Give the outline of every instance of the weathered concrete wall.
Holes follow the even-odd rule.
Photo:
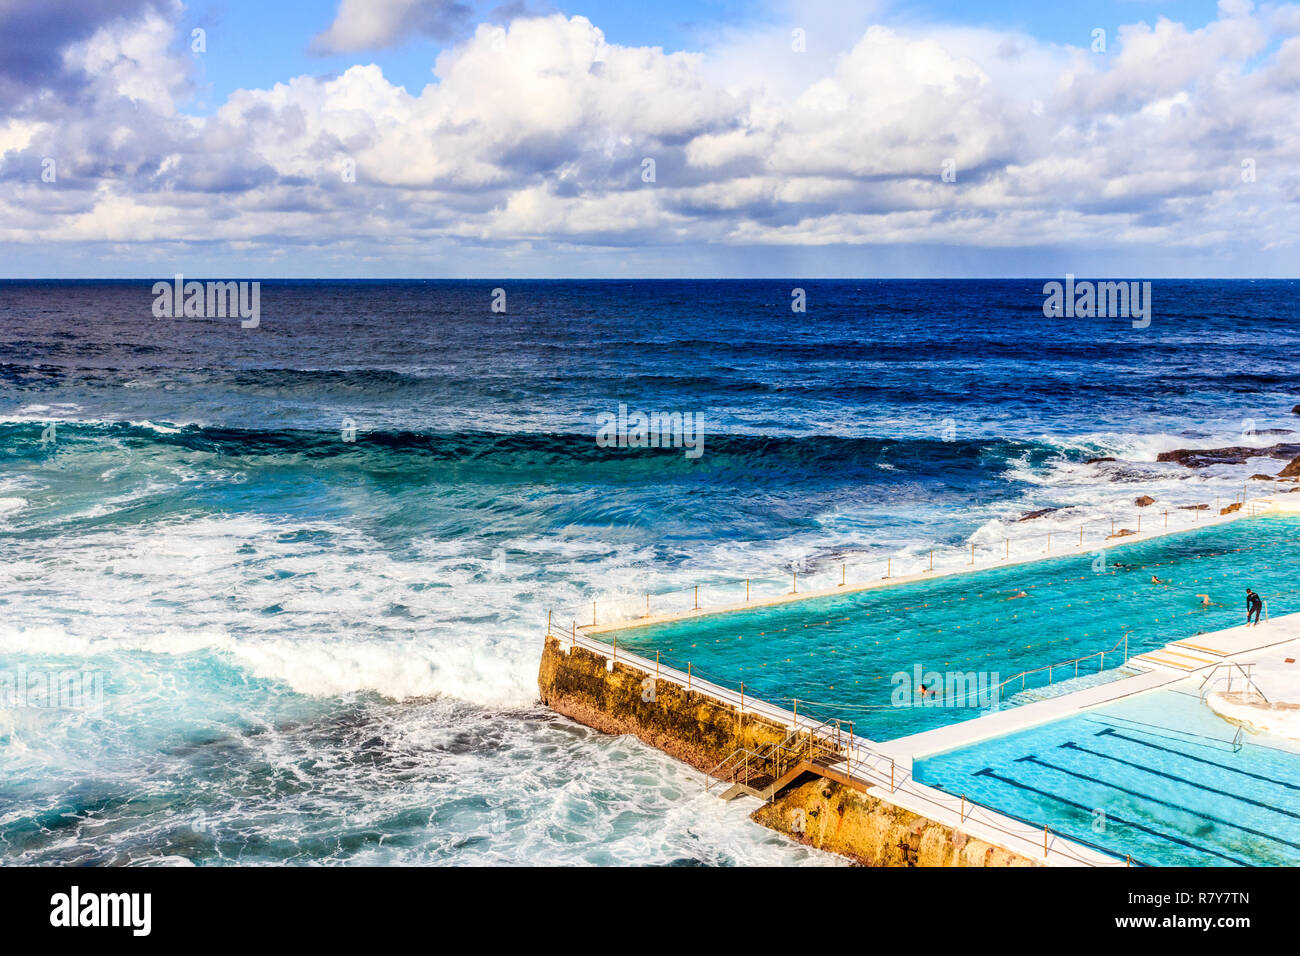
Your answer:
[[[988,843],[867,794],[860,793],[832,781],[814,778],[789,788],[753,813],[753,820],[805,844],[849,858],[864,865],[893,867],[914,866],[932,867],[1035,866],[1037,862]]]
[[[788,728],[751,713],[741,716],[736,708],[664,680],[653,681],[653,687],[645,683],[646,673],[615,661],[613,672],[607,670],[607,658],[578,645],[569,654],[555,637],[547,636],[539,670],[539,688],[542,702],[553,710],[600,731],[613,734],[629,734],[706,773],[739,748],[757,749],[786,738]]]
[[[542,701],[553,710],[600,731],[613,734],[630,734],[699,770],[709,771],[738,748],[757,749],[787,737],[787,727],[751,713],[741,716],[737,708],[663,680],[647,684],[645,672],[616,661],[611,672],[606,657],[578,646],[569,653],[558,639],[547,636],[539,670],[539,688]],[[1035,862],[870,796],[819,777],[790,788],[752,815],[756,821],[801,842],[872,866],[1026,866]]]

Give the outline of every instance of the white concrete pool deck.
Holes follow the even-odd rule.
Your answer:
[[[1182,683],[1199,684],[1226,663],[1250,663],[1266,650],[1293,643],[1300,649],[1300,613],[1273,619],[1256,627],[1239,626],[1167,644],[1164,648],[1131,658],[1126,665],[1143,669],[1143,673],[1037,702],[1012,707],[955,724],[873,745],[875,751],[896,760],[896,764],[910,773],[914,759],[962,747],[1015,732],[1152,689]]]

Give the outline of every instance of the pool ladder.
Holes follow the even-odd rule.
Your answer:
[[[1249,687],[1266,703],[1270,703],[1267,697],[1255,682],[1250,671],[1254,664],[1243,664],[1231,661],[1224,661],[1215,665],[1205,677],[1200,686],[1200,698],[1203,703],[1212,686],[1206,687],[1218,674],[1221,668],[1227,668],[1228,692],[1232,693],[1232,682],[1235,671],[1240,673]]]

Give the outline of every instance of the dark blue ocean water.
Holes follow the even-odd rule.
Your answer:
[[[970,548],[1129,510],[1142,492],[1169,506],[1236,494],[1249,474],[1282,466],[1263,459],[1196,470],[1154,460],[1171,447],[1293,442],[1300,388],[1297,282],[1154,281],[1150,327],[1136,330],[1128,318],[1044,319],[1042,281],[263,282],[259,328],[231,319],[155,319],[150,280],[138,282],[0,282],[0,667],[102,675],[100,712],[30,707],[0,711],[0,851],[7,861],[727,861],[784,860],[805,855],[699,794],[694,776],[633,742],[597,738],[536,708],[534,676],[547,609],[746,577],[775,586],[791,571],[827,573],[844,561],[914,560],[933,546],[951,564]],[[643,410],[701,419],[702,452],[598,446],[598,415]],[[1038,522],[1015,522],[1026,510],[1062,508]],[[793,288],[806,290],[807,312],[791,311]],[[493,289],[505,289],[506,313],[492,313]]]

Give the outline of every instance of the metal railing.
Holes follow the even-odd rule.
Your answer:
[[[1106,654],[1114,654],[1121,645],[1123,646],[1123,656],[1120,667],[1129,660],[1128,647],[1128,638],[1134,632],[1130,629],[1109,649],[1076,658],[1023,671],[1010,677],[998,684],[995,690],[1000,699],[1002,689],[1019,679],[1021,683],[1020,691],[1026,690],[1026,678],[1030,675],[1046,671],[1049,677],[1046,686],[1052,685],[1054,672],[1068,669],[1073,664],[1073,672],[1067,680],[1079,676],[1079,664],[1095,657],[1099,657],[1099,666],[1097,673],[1104,671],[1104,663]]]
[[[850,776],[868,786],[888,787],[889,792],[906,800],[914,811],[923,815],[944,812],[960,818],[967,831],[980,838],[980,832],[971,830],[972,826],[1011,839],[1031,842],[1046,828],[1006,812],[994,810],[963,800],[959,809],[958,797],[913,781],[909,771],[899,772],[894,758],[863,746],[859,737],[852,739],[852,758],[846,757],[846,769]],[[723,686],[706,680],[694,679],[688,673],[665,667],[634,654],[625,654],[619,658],[621,663],[724,703],[736,704],[748,712],[795,728],[787,738],[814,732],[832,722],[825,720],[814,722],[806,716],[793,714],[765,702],[745,699]],[[1086,865],[1129,865],[1112,851],[1071,835],[1064,844],[1053,845],[1052,851],[1068,860]],[[607,657],[611,647],[577,632],[571,635],[567,630],[547,635]],[[1072,846],[1091,849],[1106,861],[1080,856]],[[744,760],[737,751],[722,762]],[[992,841],[1014,852],[1021,852],[1005,845],[1006,839]],[[1023,829],[1013,829],[1009,823],[1023,824]],[[838,721],[842,740],[844,721]]]
[[[797,728],[784,739],[758,751],[742,747],[736,750],[706,774],[705,791],[710,792],[714,783],[749,787],[756,780],[764,779],[769,786],[774,784],[790,770],[802,763],[812,763],[829,756],[847,755],[846,742],[852,747],[852,737],[844,738],[841,720],[832,719],[810,728]]]
[[[841,562],[841,568],[813,571],[807,567],[755,577],[728,578],[652,594],[648,592],[593,599],[555,611],[556,619],[577,629],[634,626],[645,623],[711,613],[877,586],[883,582],[957,573],[976,568],[978,544],[970,542],[969,560],[960,565],[935,569],[935,548],[907,557],[900,555],[885,556],[882,567],[876,562],[855,564],[855,576],[847,575],[848,562]],[[988,562],[980,562],[980,567],[994,567],[1046,557],[1063,556],[1124,543],[1131,537],[1142,535],[1142,511],[1138,509],[1133,531],[1114,518],[1100,518],[1078,525],[1077,541],[1073,531],[1056,531],[1014,538],[1004,537],[1002,550],[986,544]],[[1153,514],[1164,517],[1159,533],[1183,531],[1219,522],[1258,516],[1272,507],[1272,498],[1250,498],[1243,494],[1232,497],[1237,510],[1222,515],[1221,501],[1169,508]],[[1180,528],[1169,528],[1169,515],[1190,510],[1193,519]],[[1085,540],[1084,530],[1100,526],[1100,536]],[[1214,508],[1210,522],[1199,519],[1200,511]],[[1063,547],[1052,540],[1070,539]],[[760,584],[771,593],[757,594]],[[811,587],[809,579],[815,575],[819,579]],[[911,566],[897,573],[906,561]]]

